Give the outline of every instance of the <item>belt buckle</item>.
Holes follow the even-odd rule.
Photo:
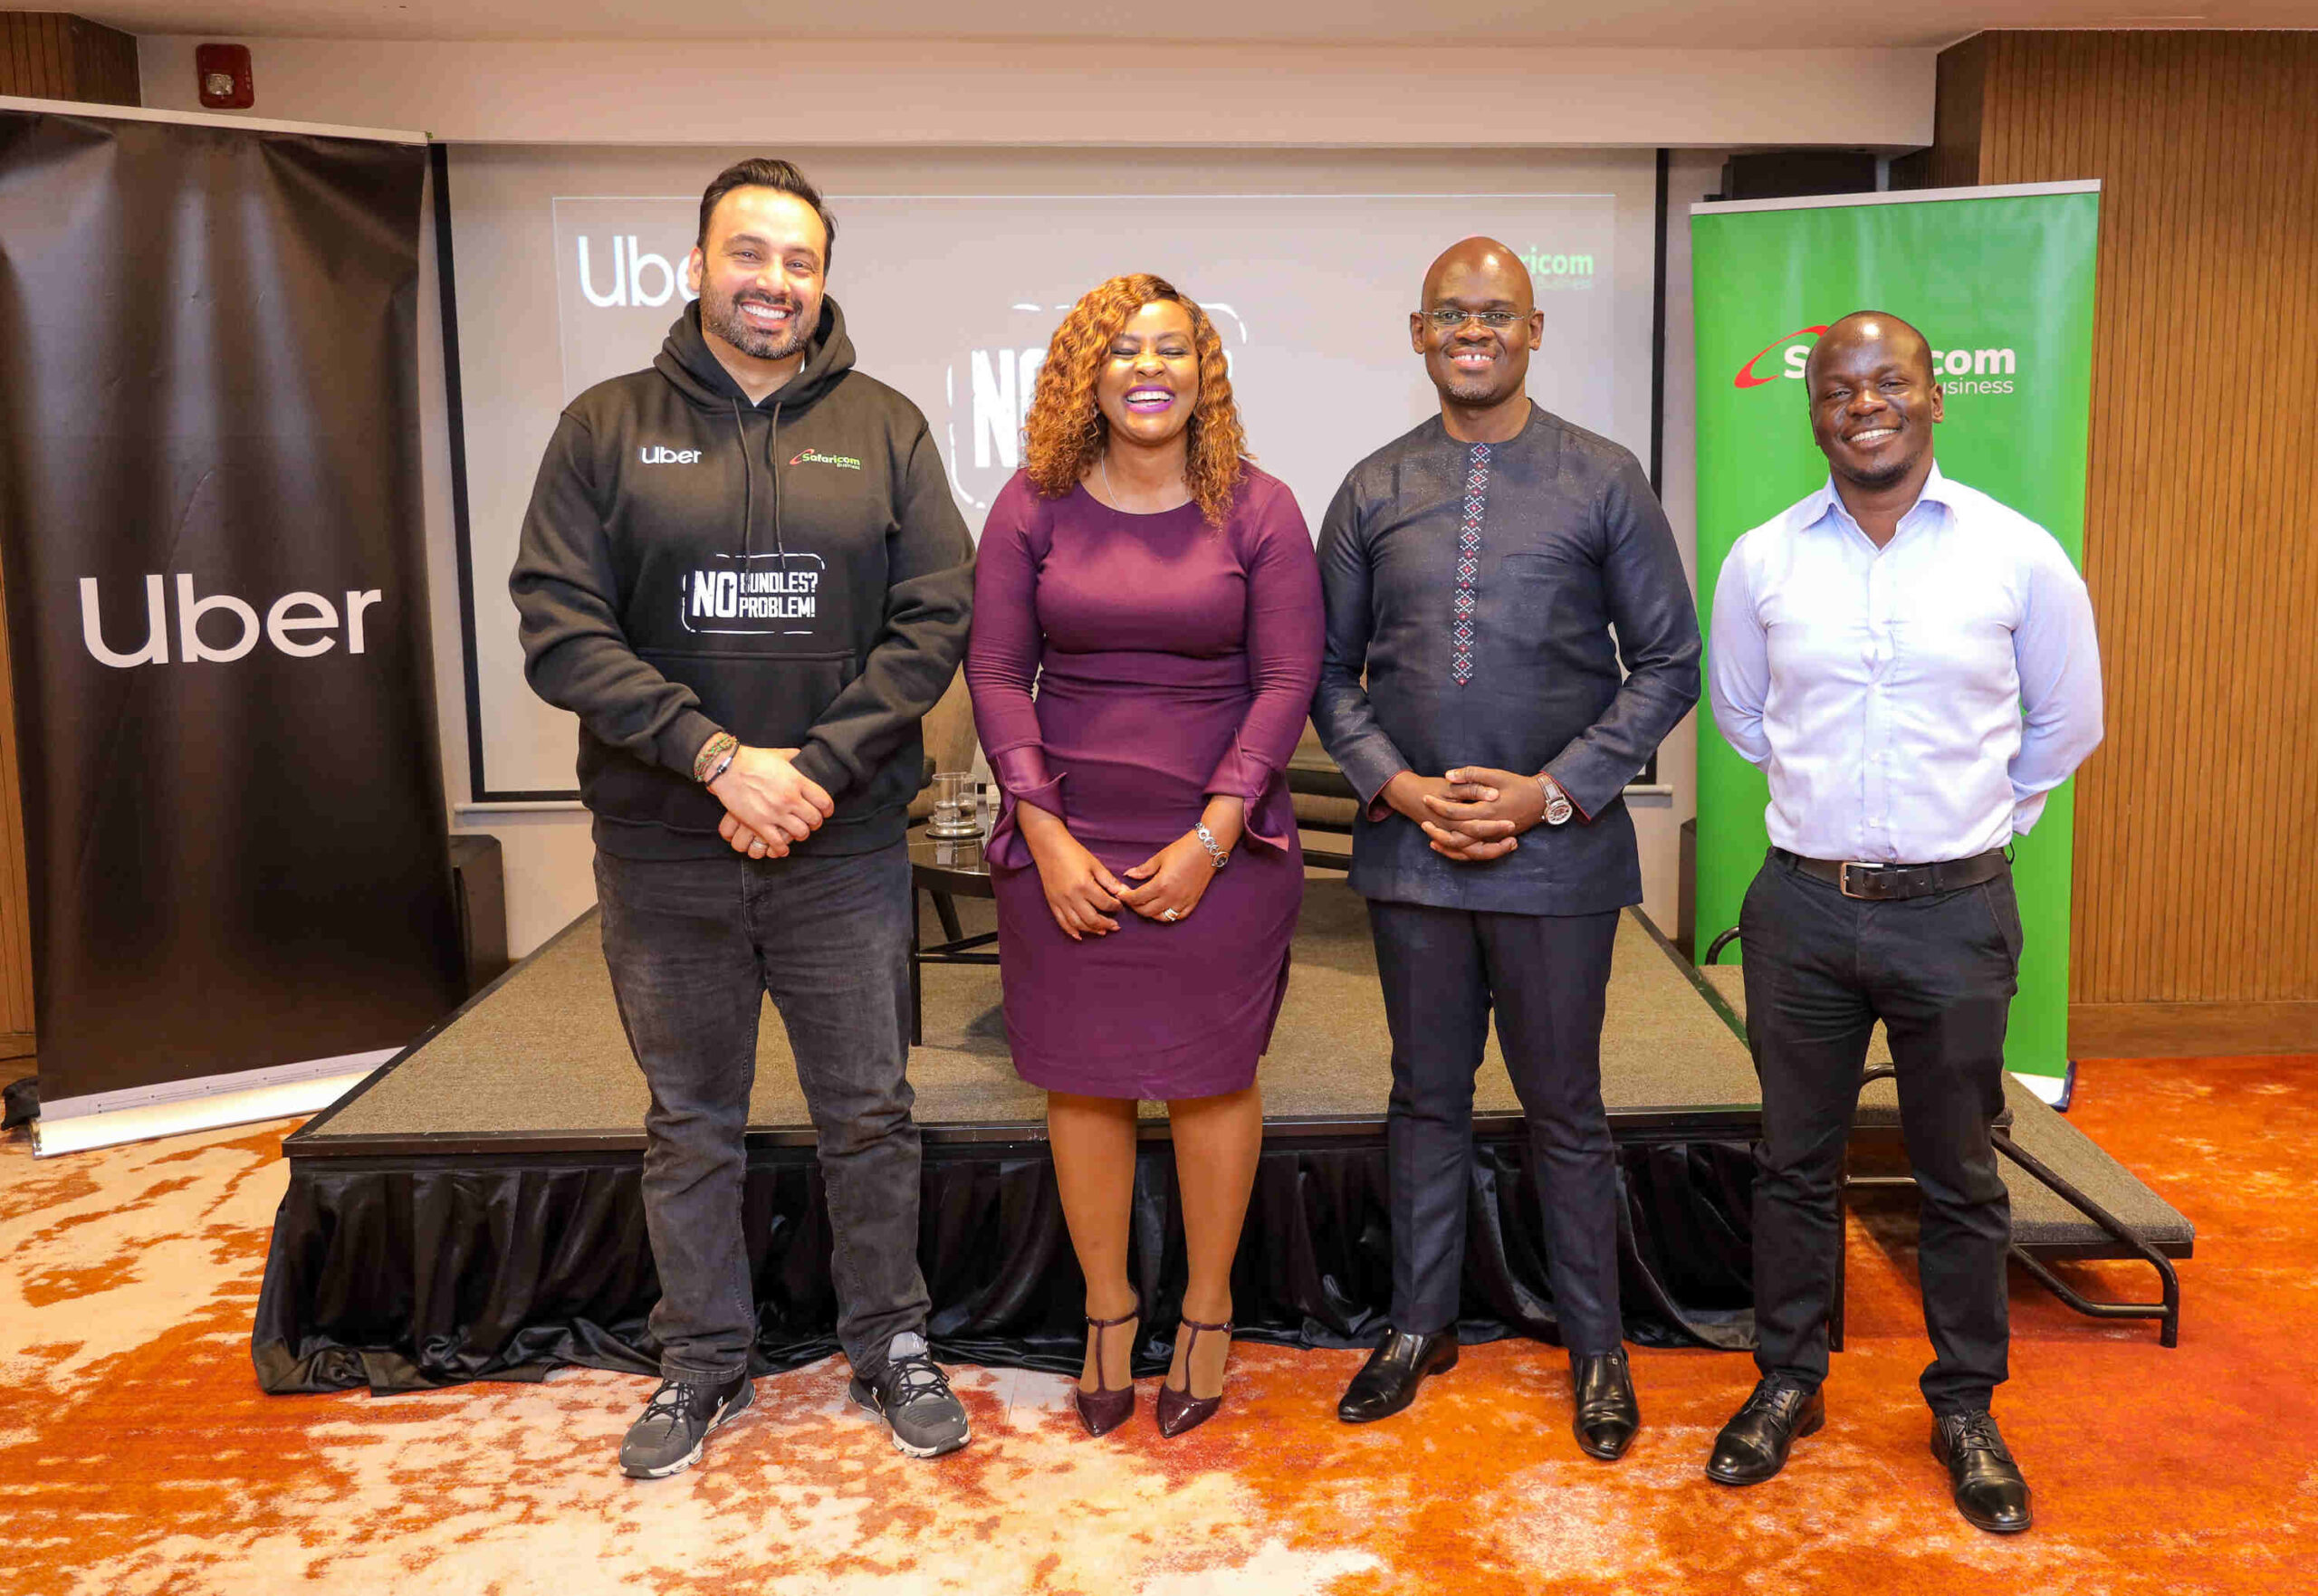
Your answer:
[[[1838,885],[1841,895],[1861,901],[1880,901],[1879,894],[1868,891],[1853,891],[1852,884],[1852,872],[1855,869],[1870,873],[1870,879],[1885,866],[1867,862],[1846,861],[1839,864]]]

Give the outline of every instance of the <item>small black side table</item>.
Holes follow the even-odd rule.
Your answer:
[[[929,837],[921,830],[912,835],[908,845],[913,877],[910,963],[912,1045],[923,1045],[922,967],[926,964],[995,966],[1000,961],[996,951],[981,951],[998,939],[995,932],[965,936],[954,905],[957,896],[994,899],[988,863],[980,840],[948,841]],[[920,891],[929,894],[946,940],[929,946],[921,943],[915,894]]]

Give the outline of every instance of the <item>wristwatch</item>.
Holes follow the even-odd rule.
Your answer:
[[[1547,825],[1557,827],[1566,823],[1575,812],[1575,806],[1550,775],[1541,772],[1536,778],[1546,802],[1542,818]]]

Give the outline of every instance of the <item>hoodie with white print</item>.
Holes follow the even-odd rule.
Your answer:
[[[719,729],[754,747],[797,747],[796,768],[830,792],[836,813],[797,852],[860,853],[899,840],[924,771],[920,722],[949,685],[966,645],[972,582],[971,544],[923,414],[900,393],[852,369],[854,353],[837,302],[827,299],[800,369],[782,388],[753,406],[707,349],[694,302],[678,318],[652,368],[596,385],[565,408],[541,466],[511,580],[531,684],[542,698],[580,716],[579,780],[600,849],[634,858],[715,857],[731,852],[716,830],[723,806],[691,777],[694,755]]]

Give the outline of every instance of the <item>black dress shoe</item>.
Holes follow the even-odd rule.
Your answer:
[[[1758,1383],[1748,1400],[1719,1434],[1706,1470],[1710,1479],[1729,1486],[1751,1486],[1769,1480],[1783,1468],[1794,1440],[1818,1431],[1825,1422],[1825,1401],[1819,1391],[1806,1392],[1791,1385],[1766,1379]]]
[[[1571,1354],[1575,1394],[1573,1430],[1580,1448],[1589,1455],[1601,1460],[1615,1460],[1622,1456],[1641,1425],[1641,1418],[1625,1352],[1621,1349],[1603,1354]]]
[[[1339,1419],[1347,1423],[1371,1422],[1400,1412],[1411,1404],[1422,1381],[1430,1375],[1453,1368],[1460,1353],[1454,1327],[1430,1334],[1415,1334],[1389,1330],[1349,1384],[1338,1406]]]
[[[2003,1442],[1992,1415],[1985,1410],[1965,1414],[1936,1416],[1930,1444],[1932,1454],[1949,1468],[1956,1505],[1966,1520],[1982,1530],[1997,1534],[2020,1533],[2032,1526],[2031,1493],[2023,1475]]]

